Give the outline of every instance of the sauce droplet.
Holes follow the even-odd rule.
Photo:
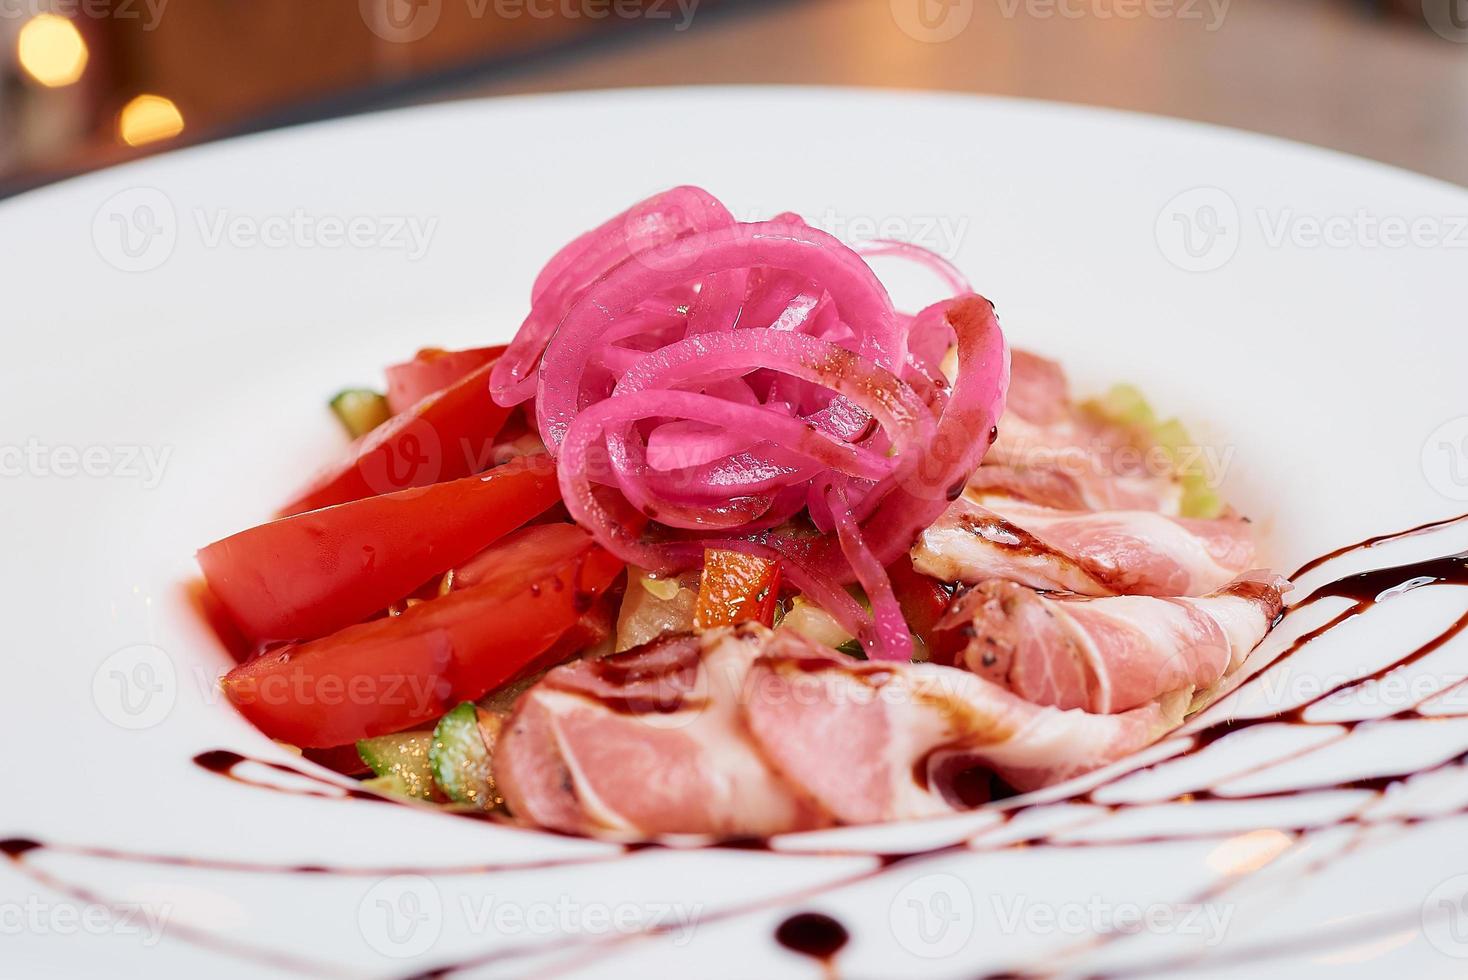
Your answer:
[[[822,913],[806,912],[796,914],[784,920],[776,930],[775,938],[783,946],[796,952],[822,960],[829,960],[848,943],[849,934],[845,927],[833,918]]]
[[[10,859],[18,859],[27,852],[43,847],[40,842],[31,839],[21,838],[9,838],[0,841],[0,852]]]
[[[198,754],[193,758],[194,763],[202,768],[214,773],[225,774],[245,761],[245,757],[236,752],[225,750],[210,750]]]

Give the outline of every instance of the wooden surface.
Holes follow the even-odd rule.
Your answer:
[[[760,82],[937,89],[1061,100],[1164,114],[1259,131],[1343,150],[1468,185],[1468,43],[1454,43],[1407,19],[1384,19],[1336,0],[1132,0],[807,0],[786,5],[759,6],[733,16],[693,18],[686,31],[656,30],[636,40],[459,90],[461,96],[628,86]],[[968,22],[949,40],[935,40],[960,22],[930,18],[938,27],[925,32],[913,17],[920,2]]]

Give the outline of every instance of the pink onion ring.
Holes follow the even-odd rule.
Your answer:
[[[536,280],[530,313],[490,380],[496,402],[516,405],[533,396],[541,437],[557,459],[563,497],[571,516],[620,558],[665,573],[698,565],[708,547],[728,548],[784,562],[788,580],[856,636],[873,659],[910,660],[912,642],[884,569],[936,518],[987,451],[1008,388],[1008,352],[991,304],[971,293],[953,265],[914,246],[886,241],[866,246],[874,254],[895,254],[925,263],[961,295],[909,317],[896,313],[885,289],[858,253],[790,214],[767,222],[736,223],[720,202],[698,188],[681,187],[643,202],[561,249]],[[644,531],[627,526],[603,497],[613,492],[653,520]],[[955,343],[959,370],[950,390],[939,364]],[[871,601],[871,613],[846,589],[858,582]]]

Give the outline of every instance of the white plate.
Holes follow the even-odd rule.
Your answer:
[[[3,294],[3,585],[7,614],[3,836],[57,844],[0,864],[6,973],[247,976],[277,969],[394,977],[486,956],[491,975],[562,969],[607,975],[804,976],[824,968],[771,938],[792,910],[826,911],[853,935],[834,965],[845,976],[975,976],[1004,969],[1376,975],[1459,976],[1468,953],[1462,818],[1340,824],[1367,795],[1341,792],[1112,811],[1072,804],[1032,809],[973,845],[885,867],[860,852],[921,850],[964,840],[994,825],[994,813],[789,841],[809,853],[639,850],[493,827],[415,809],[257,790],[190,764],[203,749],[290,760],[222,704],[213,682],[227,659],[184,595],[194,548],[262,518],[339,440],[322,400],[425,344],[468,345],[505,339],[522,314],[532,274],[559,243],[637,198],[682,181],[708,186],[743,217],[793,209],[845,236],[904,235],[949,253],[996,303],[1012,341],[1062,358],[1083,388],[1134,379],[1228,454],[1226,492],[1262,525],[1273,563],[1287,570],[1338,545],[1468,510],[1468,332],[1461,326],[1468,257],[1468,193],[1439,183],[1322,151],[1200,126],[1040,103],[825,90],[709,89],[514,99],[382,114],[216,144],[88,176],[0,205]],[[1099,800],[1154,796],[1166,782],[1255,791],[1423,769],[1468,748],[1463,720],[1359,726],[1343,742],[1306,752],[1334,729],[1250,728],[1247,741],[1098,791]],[[1240,712],[1297,699],[1421,642],[1468,606],[1463,589],[1436,586],[1384,603],[1241,697]],[[1420,778],[1372,813],[1457,812],[1468,779],[1455,765]],[[1354,568],[1464,549],[1468,533],[1456,527],[1343,559]],[[1452,642],[1408,677],[1429,688],[1463,676],[1468,647]],[[1103,846],[997,845],[1081,819]],[[905,306],[930,298],[930,282],[892,279]],[[1134,910],[1151,910],[1149,926],[1096,938]],[[1295,633],[1344,604],[1330,599],[1282,628]],[[1292,760],[1230,785],[1225,775],[1294,752]],[[579,863],[507,872],[475,867],[554,859]],[[277,874],[272,865],[312,865],[356,873]],[[1350,696],[1400,706],[1406,693],[1373,689]],[[203,859],[197,866],[124,859],[127,854]],[[89,903],[122,903],[133,912],[110,917]],[[117,849],[125,856],[75,853],[75,845]],[[692,926],[642,933],[654,921]]]

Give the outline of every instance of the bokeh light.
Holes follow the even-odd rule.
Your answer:
[[[136,147],[170,138],[179,134],[185,127],[183,116],[174,102],[166,97],[144,93],[134,98],[123,107],[118,117],[117,129],[119,138],[128,145]]]
[[[48,13],[35,16],[23,25],[17,39],[17,56],[22,67],[34,80],[47,87],[61,87],[75,83],[84,73],[89,57],[87,45],[81,34],[72,22],[63,17]]]

